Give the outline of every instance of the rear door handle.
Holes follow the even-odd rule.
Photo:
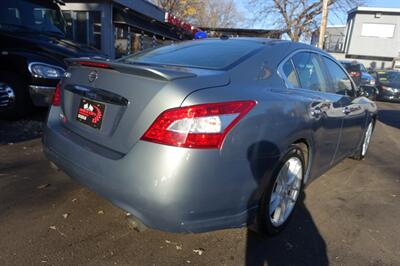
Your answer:
[[[328,100],[318,97],[318,101],[314,102],[313,107],[311,107],[310,113],[312,117],[319,118],[325,115],[327,111],[331,110],[332,108],[332,102]]]
[[[311,112],[311,115],[314,117],[320,117],[322,113],[322,111],[320,107],[315,107],[317,108],[313,108]]]

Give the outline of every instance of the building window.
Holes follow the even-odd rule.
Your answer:
[[[101,11],[63,11],[63,14],[66,21],[66,38],[74,41],[81,44],[95,47],[100,50],[101,48]]]
[[[365,23],[363,24],[362,25],[361,36],[366,37],[372,37],[387,38],[391,38],[394,36],[395,26],[394,24],[379,24]]]

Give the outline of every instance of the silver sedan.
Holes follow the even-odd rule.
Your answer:
[[[259,39],[224,38],[185,42],[149,50],[114,61],[69,60],[69,67],[64,79],[59,83],[48,118],[43,140],[47,157],[69,175],[132,214],[149,227],[172,232],[199,232],[235,227],[250,226],[263,234],[276,234],[286,226],[297,203],[303,187],[345,158],[363,159],[366,154],[373,130],[377,112],[375,103],[365,98],[339,63],[327,53],[308,45],[279,40]]]

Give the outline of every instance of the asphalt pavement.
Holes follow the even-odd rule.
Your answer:
[[[346,160],[312,183],[305,189],[303,202],[295,213],[289,226],[281,235],[271,238],[260,238],[246,229],[232,229],[199,234],[172,234],[149,229],[143,232],[136,232],[124,212],[72,180],[66,175],[51,168],[42,153],[40,135],[45,115],[43,111],[27,120],[15,122],[0,121],[0,265],[400,265],[400,104],[379,103],[379,118],[367,158],[363,161]]]

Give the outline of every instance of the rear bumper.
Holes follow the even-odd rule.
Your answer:
[[[100,151],[93,152],[89,142],[69,131],[57,123],[48,123],[43,139],[45,156],[70,176],[112,202],[117,206],[131,213],[148,227],[171,232],[200,232],[244,226],[253,220],[257,207],[254,193],[259,186],[253,177],[247,160],[224,161],[217,150],[195,150],[172,147],[144,142],[138,142],[128,154],[120,156],[116,153],[106,157],[100,154],[108,151]],[[50,112],[49,119],[54,121],[54,113]]]
[[[30,93],[32,101],[35,106],[49,106],[51,103],[53,95],[54,95],[55,87],[49,86],[34,85],[30,85],[29,88]]]
[[[118,185],[110,190],[108,182],[104,182],[104,176],[100,176],[89,170],[61,156],[51,149],[45,148],[44,150],[46,157],[75,180],[86,186],[111,202],[118,207],[130,213],[141,221],[148,227],[164,231],[179,233],[177,232],[193,233],[204,232],[228,228],[234,228],[246,226],[248,221],[248,217],[254,217],[256,209],[256,207],[241,212],[236,214],[221,216],[216,215],[197,219],[184,218],[194,212],[186,208],[187,212],[180,208],[177,203],[166,204],[145,202],[146,198],[138,199],[132,195],[132,197],[119,193]],[[133,189],[132,193],[138,192]],[[177,204],[174,206],[170,205]]]

